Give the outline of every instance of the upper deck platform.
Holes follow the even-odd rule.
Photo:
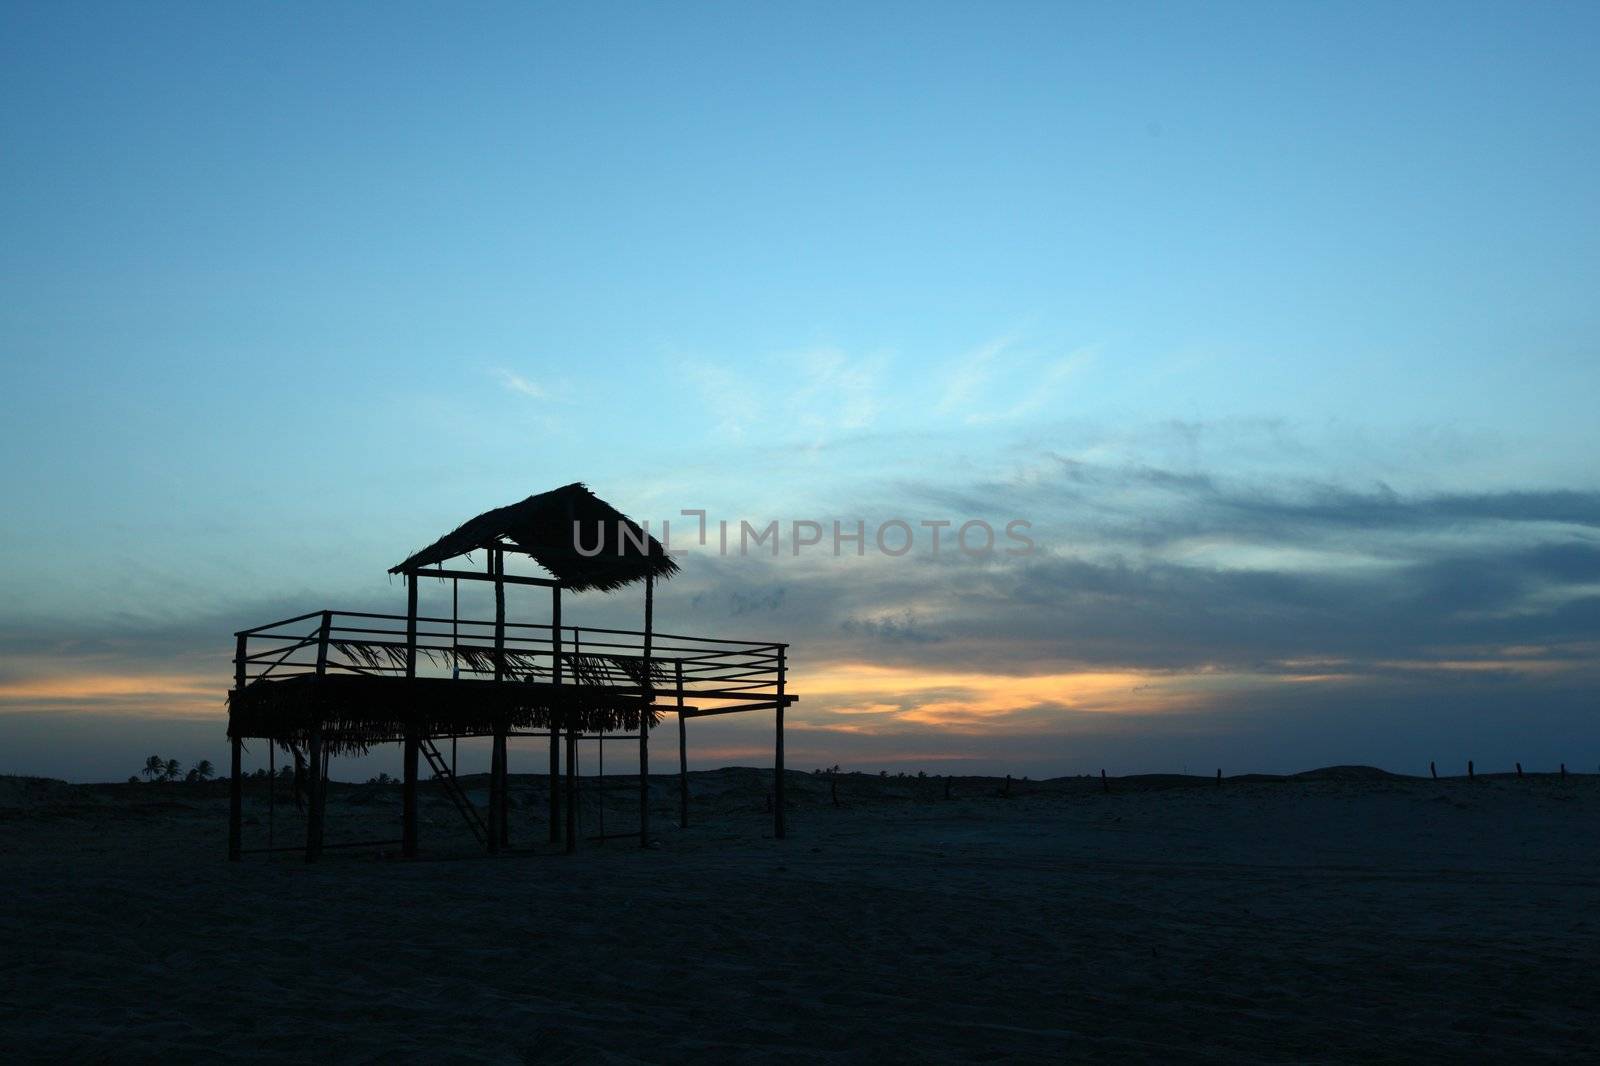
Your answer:
[[[547,729],[552,721],[587,732],[637,728],[642,709],[654,725],[662,710],[682,713],[687,717],[786,706],[797,699],[784,691],[788,645],[776,642],[615,629],[416,616],[414,627],[407,616],[329,610],[308,613],[236,633],[235,687],[230,696],[230,735],[296,739],[318,726],[335,745],[342,734],[359,746],[400,738],[412,728],[426,735],[483,735],[505,727]]]

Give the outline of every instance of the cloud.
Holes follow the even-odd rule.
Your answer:
[[[1165,465],[1049,440],[1013,454],[1012,475],[854,485],[866,508],[812,519],[1030,519],[1039,549],[1032,557],[975,559],[956,553],[835,558],[826,552],[719,558],[713,545],[687,554],[684,571],[656,597],[657,625],[665,632],[758,637],[791,644],[793,686],[803,697],[791,720],[819,761],[848,762],[851,751],[885,760],[896,750],[987,759],[1104,758],[1145,745],[1141,770],[1160,752],[1213,751],[1211,736],[1239,737],[1239,750],[1281,769],[1416,750],[1445,733],[1472,744],[1517,743],[1532,753],[1534,727],[1565,731],[1537,738],[1549,748],[1600,746],[1600,726],[1579,712],[1600,681],[1600,494],[1583,488],[1516,487],[1492,491],[1407,492],[1382,483],[1351,487],[1326,478],[1228,474],[1196,465]],[[107,617],[88,625],[43,625],[36,619],[0,620],[0,710],[214,716],[220,727],[233,629],[299,613],[308,603],[287,597],[226,604],[180,617]],[[627,590],[573,602],[572,622],[636,628],[641,597]],[[400,596],[388,601],[338,604],[352,609],[400,610]]]
[[[946,372],[942,393],[935,405],[935,413],[946,415],[965,411],[978,397],[992,378],[994,364],[1001,354],[1014,343],[1009,336],[992,340],[960,356]]]
[[[828,346],[781,354],[763,359],[759,368],[700,360],[681,360],[677,368],[693,384],[706,413],[724,436],[741,441],[754,426],[762,427],[762,443],[769,445],[797,444],[810,449],[822,449],[842,435],[870,429],[880,412],[879,385],[884,365],[881,359],[856,356]]]
[[[536,400],[545,401],[551,398],[545,387],[510,370],[499,368],[496,373],[503,387],[510,391]]]
[[[708,361],[698,360],[684,360],[678,365],[698,391],[703,408],[720,433],[735,440],[743,439],[747,429],[761,422],[764,416],[764,407],[760,390],[733,370]]]
[[[980,426],[1024,421],[1038,416],[1059,402],[1064,384],[1089,367],[1097,356],[1097,347],[1084,347],[1056,356],[1022,348],[1014,338],[995,339],[961,356],[945,371],[942,390],[933,407],[937,414],[960,418],[965,425]]]

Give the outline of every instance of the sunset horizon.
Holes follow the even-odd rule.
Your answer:
[[[1,1045],[13,1061],[920,1062],[1600,1062],[1593,907],[1600,783],[1600,6],[1560,2],[1269,3],[1264,0],[595,4],[0,0],[0,697]]]

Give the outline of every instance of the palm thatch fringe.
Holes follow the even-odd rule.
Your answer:
[[[582,732],[637,730],[643,716],[653,728],[662,717],[641,696],[582,679],[604,677],[615,680],[613,670],[622,663],[603,656],[579,656],[571,683],[562,685],[516,681],[463,681],[451,679],[304,675],[257,682],[229,693],[229,737],[266,737],[279,742],[308,743],[313,730],[320,728],[324,746],[334,755],[364,754],[372,745],[402,740],[412,728],[423,735],[489,734],[501,729],[576,729]],[[653,663],[652,681],[661,682],[665,671]],[[637,679],[644,677],[641,660],[641,666],[624,666]],[[612,666],[602,669],[599,660],[609,660]]]
[[[492,675],[499,658],[502,678],[529,681],[553,680],[551,652],[522,649],[500,649],[473,644],[446,649],[418,647],[418,657],[439,667],[450,666],[453,653],[457,664],[473,672]],[[602,686],[623,682],[636,686],[644,685],[644,660],[638,657],[567,652],[562,657],[566,679],[575,683]],[[396,643],[330,640],[330,649],[343,655],[350,665],[374,671],[401,671],[408,665],[406,645]],[[658,685],[665,683],[666,673],[660,660],[651,663],[651,681]]]

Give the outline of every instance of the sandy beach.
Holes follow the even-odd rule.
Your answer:
[[[654,782],[656,848],[617,839],[566,857],[536,847],[495,858],[480,855],[437,787],[424,788],[424,859],[407,863],[369,848],[330,852],[315,866],[290,853],[225,863],[225,785],[79,785],[0,778],[0,860],[6,904],[0,911],[0,1040],[12,1061],[192,1058],[360,1061],[1002,1061],[1032,1059],[1271,1061],[1572,1059],[1600,1054],[1598,779],[1592,776],[1423,780],[1346,771],[1280,781],[1208,781],[1171,777],[1037,782],[956,779],[951,800],[938,781],[841,775],[836,809],[824,777],[790,775],[790,839],[771,840],[767,772],[735,769],[693,774],[692,828],[677,828],[674,778]],[[390,836],[400,803],[393,787],[333,785],[328,841]],[[531,845],[545,836],[539,777],[515,777],[517,838]],[[265,790],[248,796],[247,846],[265,844]],[[628,792],[611,797],[607,830],[635,825]],[[275,842],[295,842],[294,807],[279,797]]]

